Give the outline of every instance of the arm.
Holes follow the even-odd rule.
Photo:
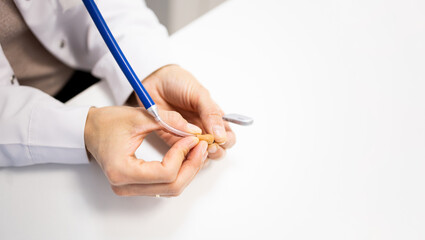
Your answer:
[[[34,88],[19,86],[16,80],[11,81],[11,77],[13,72],[5,57],[0,47],[0,166],[19,166],[30,165],[40,163],[84,163],[88,162],[87,154],[84,143],[84,128],[89,107],[72,107],[64,105],[48,95]]]
[[[114,192],[118,195],[128,196],[137,195],[156,196],[178,196],[194,177],[201,168],[206,157],[207,143],[199,140],[195,137],[184,138],[174,144],[165,156],[162,162],[146,162],[141,159],[136,159],[135,152],[148,133],[161,128],[155,120],[145,111],[139,108],[121,107],[92,108],[86,107],[68,107],[45,94],[33,88],[8,85],[2,80],[0,87],[0,167],[9,166],[20,166],[44,163],[87,163],[86,147],[99,164],[109,181]],[[189,125],[178,113],[161,111],[161,117],[170,124],[178,128],[195,133],[200,133],[200,129]]]
[[[74,107],[66,106],[44,93],[34,88],[18,86],[6,85],[4,80],[1,80],[0,93],[0,166],[20,166],[44,163],[66,163],[70,164],[87,163],[88,159],[84,143],[84,128],[89,107]]]

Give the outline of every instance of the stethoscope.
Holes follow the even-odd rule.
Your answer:
[[[145,108],[154,118],[160,125],[170,132],[179,136],[185,137],[186,136],[193,136],[193,134],[181,131],[170,126],[162,120],[158,113],[158,109],[151,97],[144,87],[124,55],[106,23],[97,6],[93,0],[82,0],[85,6],[96,26],[110,51],[124,74],[139,98]],[[250,125],[253,121],[251,118],[237,114],[228,114],[222,117],[224,120],[241,125]]]

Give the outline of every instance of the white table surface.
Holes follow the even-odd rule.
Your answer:
[[[222,5],[172,36],[172,42],[183,66],[195,74],[226,112],[235,112],[252,116],[256,121],[251,127],[233,127],[238,137],[237,145],[222,159],[212,163],[202,171],[180,197],[168,199],[141,197],[115,197],[98,165],[94,164],[73,166],[63,165],[42,165],[29,167],[0,169],[0,239],[327,239],[425,239],[425,1],[413,0],[321,0],[280,1],[276,0],[232,0]],[[107,88],[97,85],[69,103],[109,105]],[[152,136],[141,148],[138,156],[158,160],[167,148]]]

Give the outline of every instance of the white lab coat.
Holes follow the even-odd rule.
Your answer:
[[[0,48],[0,166],[20,166],[43,163],[71,163],[75,164],[88,162],[84,140],[84,129],[89,106],[73,107],[64,105],[53,98],[36,89],[19,85],[19,80],[13,79],[13,71]],[[131,88],[106,46],[82,3],[67,10],[58,0],[14,0],[26,23],[46,49],[63,62],[76,69],[89,71],[95,76],[107,82],[112,91],[115,102],[118,105],[122,105],[132,92]],[[99,8],[126,56],[141,80],[158,68],[171,63],[168,46],[168,35],[165,29],[141,0],[102,0],[97,2]]]

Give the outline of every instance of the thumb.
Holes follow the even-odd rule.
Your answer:
[[[181,114],[175,111],[161,111],[160,109],[159,114],[161,118],[161,119],[169,125],[175,128],[184,132],[186,132],[194,134],[201,134],[202,130],[198,127],[197,126],[187,122],[181,115]]]

